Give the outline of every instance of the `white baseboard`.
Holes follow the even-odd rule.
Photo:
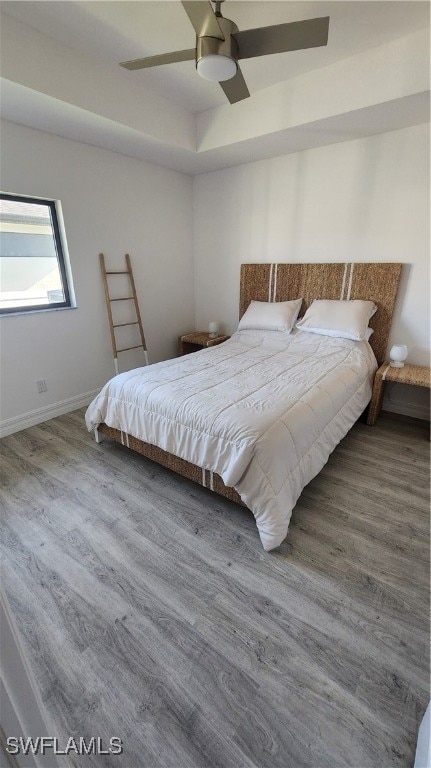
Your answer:
[[[427,421],[430,421],[430,408],[423,404],[413,403],[402,400],[397,400],[397,401],[385,399],[382,406],[383,410]]]
[[[387,382],[385,389],[384,400],[382,406],[383,410],[407,416],[418,419],[430,421],[430,401],[428,389],[411,385],[405,385],[394,382]]]
[[[0,423],[0,437],[4,437],[69,412],[88,405],[91,401],[100,391],[101,388],[76,396],[58,402],[2,421]],[[430,420],[430,409],[424,404],[414,403],[403,400],[396,400],[385,398],[383,405],[383,410],[400,414],[423,420]]]
[[[101,388],[69,398],[47,406],[42,407],[26,413],[4,420],[0,422],[0,437],[4,437],[27,428],[72,411],[81,407],[87,406],[91,401],[100,391]]]

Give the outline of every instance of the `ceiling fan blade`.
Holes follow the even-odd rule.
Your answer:
[[[255,57],[264,55],[322,46],[326,46],[328,38],[329,17],[321,17],[312,19],[241,31],[233,34],[239,46],[239,59]]]
[[[129,70],[134,70],[157,66],[165,64],[175,63],[190,60],[194,60],[196,56],[196,49],[189,49],[185,50],[142,58],[123,62],[119,65]]]
[[[251,95],[250,94],[242,73],[238,65],[237,73],[233,78],[220,82],[219,84],[230,102],[232,104],[247,98]]]
[[[193,26],[198,37],[207,36],[217,38],[221,40],[225,39],[212,7],[208,0],[183,0],[182,5],[188,16]]]

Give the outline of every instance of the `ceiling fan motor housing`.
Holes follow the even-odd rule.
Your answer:
[[[223,17],[220,10],[223,0],[213,0],[215,12],[207,0],[181,0],[182,5],[196,33],[196,46],[193,48],[121,62],[121,66],[129,70],[143,69],[160,65],[195,60],[198,74],[204,79],[219,83],[231,105],[248,98],[250,94],[237,60],[328,45],[329,20],[328,16],[239,31],[235,23]]]
[[[218,15],[217,20],[225,39],[223,40],[215,37],[205,36],[197,36],[197,45],[196,66],[199,74],[207,79],[214,80],[222,80],[229,79],[236,74],[239,52],[237,41],[232,35],[239,31],[237,25],[230,20]],[[214,62],[214,57],[225,57],[227,67],[226,68],[227,76],[215,77],[210,73],[206,73],[205,60],[210,61]],[[235,66],[228,67],[231,61]],[[220,71],[224,68],[220,67]]]

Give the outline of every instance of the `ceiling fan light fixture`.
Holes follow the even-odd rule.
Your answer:
[[[238,67],[236,61],[231,57],[219,54],[208,54],[197,60],[196,66],[198,74],[203,78],[210,81],[221,82],[231,79],[236,75]]]
[[[230,104],[234,104],[249,97],[250,93],[238,62],[245,59],[327,45],[328,39],[329,16],[239,31],[238,26],[230,19],[223,17],[220,10],[223,0],[213,0],[215,11],[208,0],[180,0],[196,34],[196,48],[151,56],[119,63],[127,69],[132,70],[191,60],[195,60],[197,73],[204,79],[219,83]]]

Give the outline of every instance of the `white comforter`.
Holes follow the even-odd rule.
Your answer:
[[[263,547],[270,550],[280,545],[287,533],[292,510],[304,486],[320,471],[334,448],[355,422],[370,400],[372,376],[377,366],[370,344],[297,331],[293,333],[242,331],[234,334],[230,340],[216,347],[121,374],[109,381],[87,409],[86,422],[89,430],[103,423],[161,448],[205,469],[220,474],[226,486],[233,486],[254,514]]]

